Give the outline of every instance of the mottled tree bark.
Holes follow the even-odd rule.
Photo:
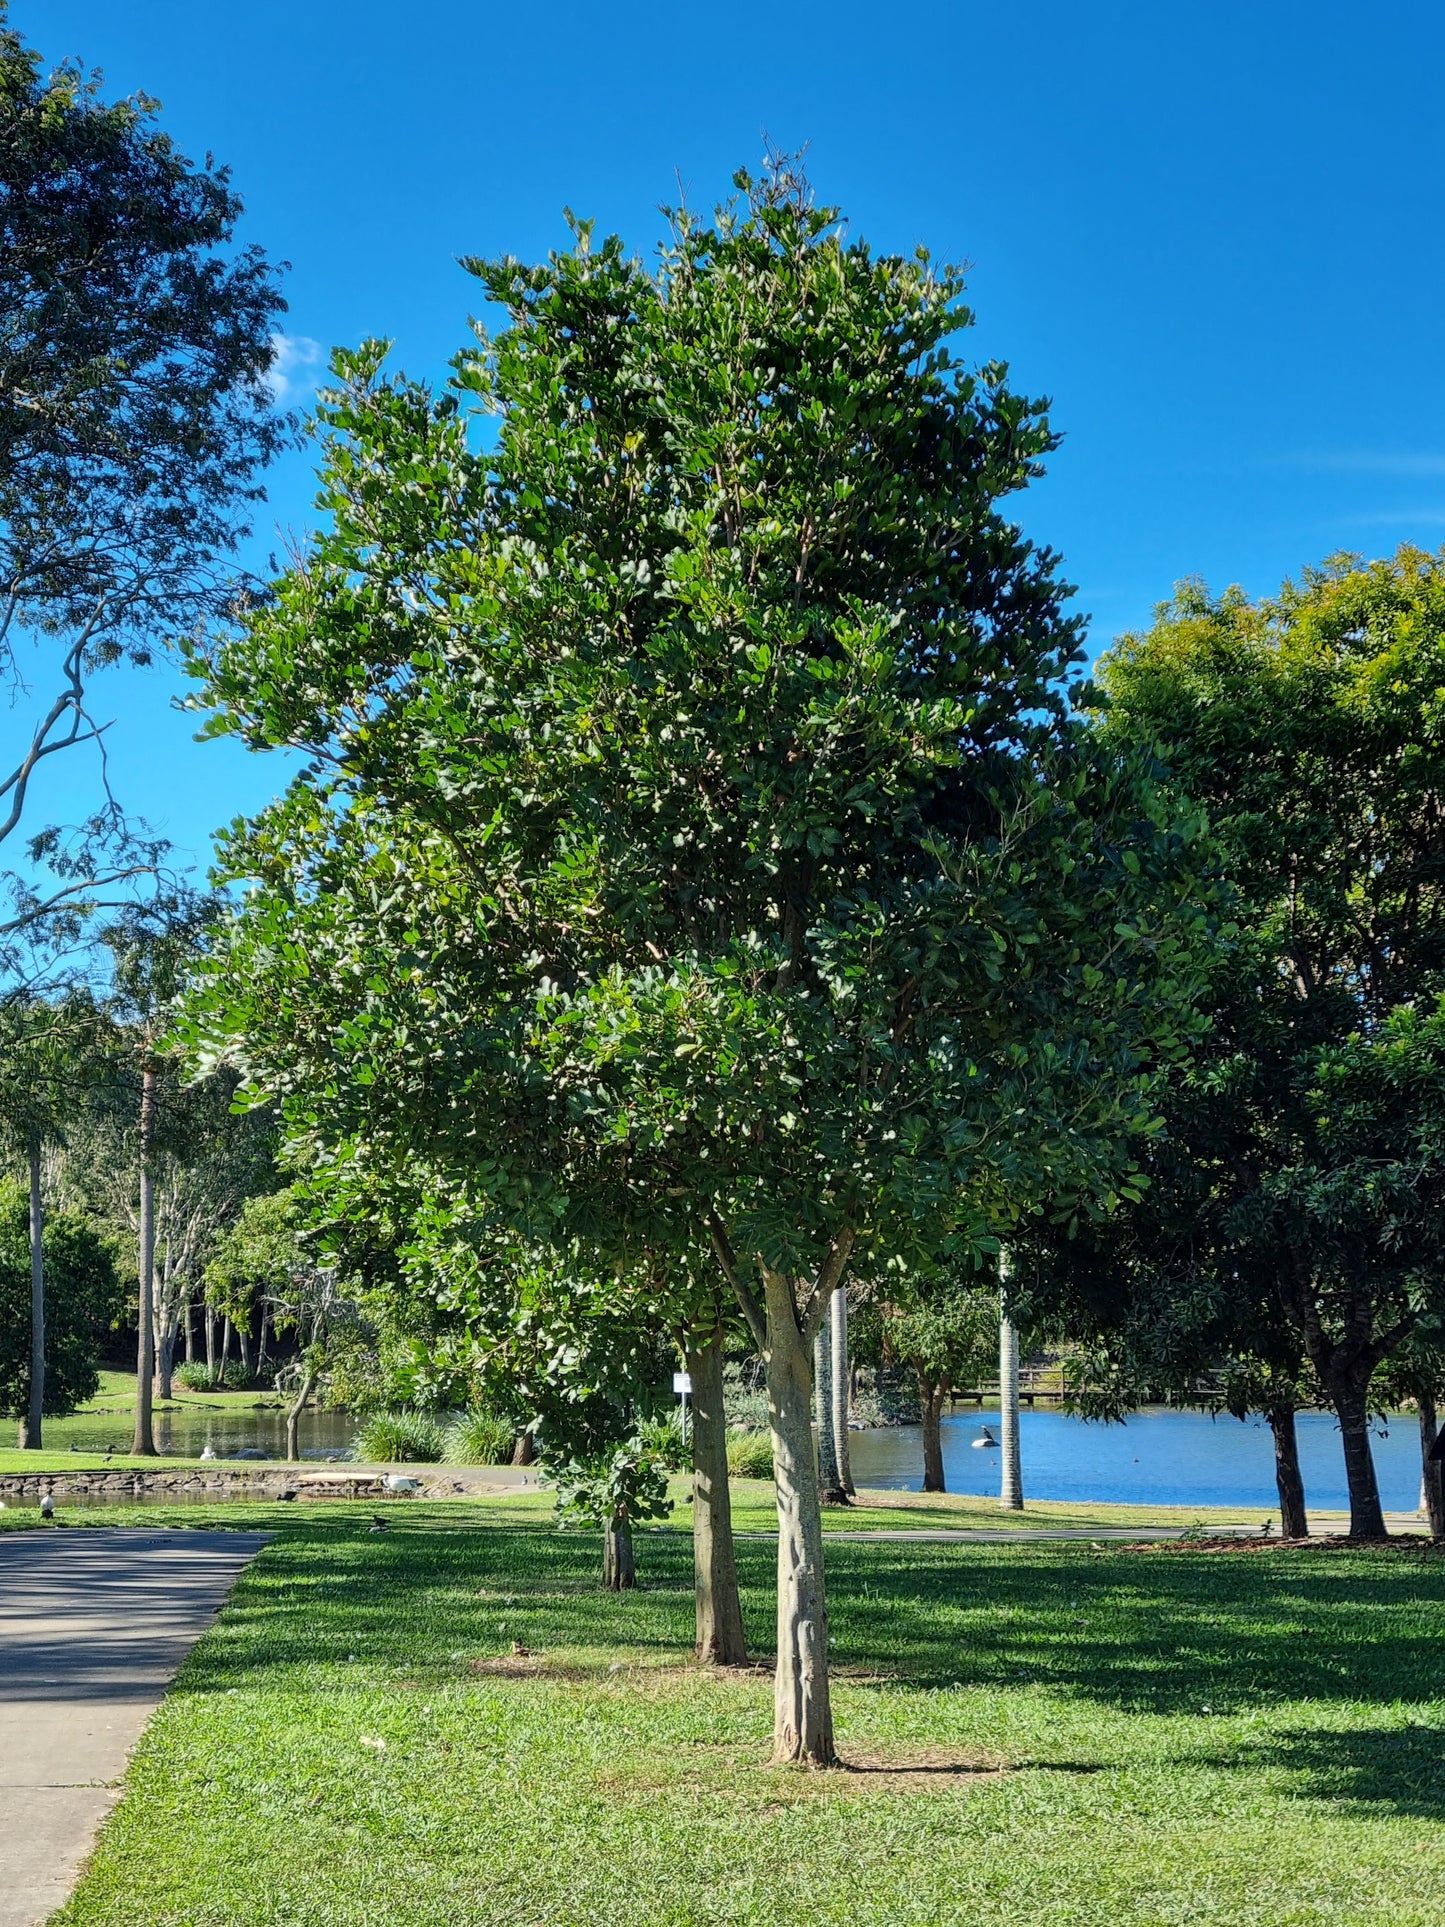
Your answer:
[[[791,1278],[764,1269],[767,1315],[764,1363],[770,1415],[779,1524],[774,1760],[829,1766],[836,1758],[828,1679],[828,1623],[823,1563],[823,1539],[812,1430],[809,1342],[799,1328]]]
[[[946,1388],[943,1383],[934,1383],[921,1370],[917,1373],[922,1421],[923,1451],[923,1475],[922,1490],[926,1492],[944,1492],[946,1487],[941,1441],[941,1414]]]
[[[1383,1540],[1387,1535],[1368,1431],[1367,1385],[1346,1381],[1330,1389],[1340,1426],[1350,1504],[1350,1538]]]
[[[687,1368],[691,1380],[694,1493],[693,1516],[697,1658],[706,1664],[745,1665],[746,1651],[732,1530],[723,1391],[723,1345],[720,1331],[687,1350]]]
[[[1276,1481],[1281,1513],[1281,1535],[1288,1539],[1302,1539],[1308,1536],[1305,1495],[1299,1461],[1295,1408],[1291,1405],[1276,1405],[1267,1414],[1273,1437]]]
[[[140,1124],[140,1222],[139,1226],[137,1396],[132,1455],[147,1457],[156,1455],[152,1421],[154,1374],[154,1282],[155,1210],[153,1152],[156,1119],[157,1071],[149,1060],[143,1066]]]
[[[603,1584],[608,1590],[624,1590],[636,1588],[634,1551],[631,1524],[626,1518],[615,1517],[607,1520],[604,1527]]]
[[[297,1397],[288,1409],[286,1427],[286,1454],[288,1462],[295,1462],[299,1457],[297,1441],[299,1422],[315,1383],[315,1373],[304,1372]]]

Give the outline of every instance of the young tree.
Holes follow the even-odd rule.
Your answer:
[[[943,1401],[956,1387],[986,1378],[992,1369],[999,1339],[998,1290],[981,1287],[977,1278],[944,1269],[916,1280],[907,1295],[881,1306],[881,1340],[884,1356],[911,1369],[917,1378],[923,1437],[923,1491],[946,1491],[941,1432]]]
[[[1445,824],[1439,811],[1445,756],[1437,693],[1445,676],[1445,561],[1405,548],[1391,560],[1365,565],[1340,557],[1256,606],[1236,590],[1218,598],[1186,585],[1145,634],[1125,638],[1105,664],[1105,736],[1123,746],[1158,745],[1182,794],[1208,811],[1234,895],[1239,937],[1209,996],[1214,1035],[1196,1080],[1195,1112],[1216,1234],[1270,1270],[1270,1296],[1337,1413],[1344,1445],[1353,1535],[1381,1537],[1385,1527],[1368,1439],[1369,1385],[1378,1368],[1439,1306],[1445,1275],[1433,1257],[1435,1176],[1428,1136],[1429,1080],[1404,1044],[1384,1042],[1394,1014],[1429,1010],[1445,985]]]
[[[294,431],[266,384],[282,302],[277,272],[257,249],[233,245],[241,205],[223,168],[193,166],[156,125],[156,104],[143,97],[104,102],[99,77],[67,64],[43,79],[38,55],[26,46],[0,6],[0,307],[6,318],[0,389],[0,675],[22,701],[36,682],[43,691],[22,752],[0,775],[0,845],[23,829],[36,777],[50,757],[103,737],[89,693],[93,672],[117,660],[146,661],[165,642],[223,613],[237,592],[231,561],[265,464]],[[54,884],[38,888],[22,871],[0,873],[15,901],[0,917],[0,946],[48,911],[75,911],[153,859],[129,834],[107,790],[104,805],[79,832],[33,831],[30,858],[56,859]],[[42,652],[39,673],[25,661],[24,640]]]
[[[382,376],[380,348],[337,359],[341,389],[325,406],[327,530],[252,623],[199,666],[217,727],[255,744],[304,744],[313,759],[289,796],[233,840],[228,865],[258,882],[195,1009],[214,1050],[243,1037],[249,1076],[280,1098],[297,1153],[330,1170],[443,1169],[523,1240],[584,1246],[602,1268],[710,1247],[760,1350],[768,1383],[780,1527],[775,1749],[781,1759],[832,1759],[821,1533],[811,1425],[813,1341],[850,1266],[933,1264],[943,1244],[987,1250],[996,1224],[1048,1197],[1083,1212],[1127,1189],[1159,1064],[1184,1047],[1203,899],[1190,867],[1191,821],[1163,811],[1139,760],[1117,757],[1071,722],[1066,688],[1080,640],[1054,567],[999,510],[1055,443],[1040,406],[1011,392],[1002,366],[966,371],[948,345],[969,320],[956,273],[852,244],[781,162],[708,225],[679,213],[655,274],[578,223],[573,248],[542,265],[474,264],[510,327],[463,357],[446,396]],[[471,436],[467,399],[501,419],[485,449]]]

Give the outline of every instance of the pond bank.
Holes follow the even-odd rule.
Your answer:
[[[154,1499],[168,1502],[243,1499],[279,1499],[288,1491],[303,1499],[379,1500],[393,1497],[382,1481],[392,1474],[417,1481],[422,1497],[447,1497],[500,1492],[535,1485],[535,1476],[510,1467],[366,1466],[313,1469],[286,1463],[250,1463],[234,1467],[128,1468],[0,1473],[0,1502],[37,1504],[44,1495],[74,1503],[131,1502]]]

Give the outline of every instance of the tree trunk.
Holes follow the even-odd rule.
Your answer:
[[[216,1318],[214,1309],[210,1303],[206,1302],[203,1309],[204,1329],[207,1368],[209,1376],[214,1383],[217,1368],[216,1347]]]
[[[935,1384],[920,1370],[917,1374],[922,1418],[923,1448],[923,1476],[922,1491],[927,1492],[942,1492],[946,1490],[941,1441],[941,1412],[946,1387],[941,1382]]]
[[[533,1435],[530,1430],[523,1430],[515,1444],[511,1460],[512,1466],[525,1467],[532,1465],[535,1461],[535,1443]]]
[[[705,1663],[742,1666],[747,1660],[732,1532],[724,1408],[722,1338],[719,1331],[687,1351],[686,1362],[692,1385],[692,1444],[694,1483],[693,1517],[696,1615],[696,1658]]]
[[[155,1127],[157,1071],[148,1060],[143,1067],[140,1122],[140,1223],[139,1227],[137,1400],[132,1455],[145,1457],[156,1456],[152,1419],[154,1368],[153,1329],[155,1232],[155,1202],[152,1158]]]
[[[194,1308],[189,1292],[185,1300],[184,1315],[184,1356],[186,1364],[193,1364],[195,1360]]]
[[[1346,1383],[1332,1388],[1332,1399],[1340,1425],[1350,1503],[1350,1521],[1349,1536],[1353,1539],[1380,1540],[1387,1536],[1369,1437],[1367,1384]]]
[[[1000,1382],[1001,1482],[1000,1504],[1003,1509],[1022,1510],[1024,1505],[1019,1432],[1019,1382],[1017,1330],[1006,1311],[1002,1311],[1000,1321]],[[1001,1272],[1006,1277],[1007,1271],[1001,1266]]]
[[[224,1376],[227,1368],[232,1334],[232,1324],[230,1319],[228,1315],[223,1318],[222,1329],[222,1339],[219,1363],[219,1374],[218,1383],[224,1382]]]
[[[763,1352],[773,1450],[779,1525],[774,1760],[828,1766],[836,1761],[828,1678],[828,1628],[823,1559],[823,1538],[812,1434],[808,1342],[798,1325],[791,1279],[768,1269],[763,1272],[766,1294],[766,1341]]]
[[[252,1377],[248,1336],[247,1332],[238,1325],[236,1329],[236,1334],[242,1369],[248,1379]]]
[[[256,1366],[256,1375],[258,1382],[263,1378],[266,1361],[267,1319],[267,1307],[264,1298],[260,1305],[258,1317],[258,1344]]]
[[[1418,1400],[1422,1464],[1422,1482],[1423,1506],[1427,1514],[1431,1539],[1435,1541],[1445,1540],[1445,1466],[1431,1460],[1430,1453],[1438,1435],[1438,1415],[1433,1397],[1422,1396]]]
[[[846,1504],[849,1498],[842,1486],[837,1461],[832,1388],[832,1351],[826,1316],[814,1340],[815,1400],[815,1419],[820,1503],[825,1505]]]
[[[832,1395],[834,1439],[839,1482],[844,1492],[851,1498],[857,1495],[851,1472],[849,1421],[851,1381],[852,1377],[849,1344],[847,1292],[843,1285],[833,1292],[830,1308],[829,1327],[832,1350]]]
[[[38,1134],[31,1132],[28,1149],[29,1175],[29,1218],[31,1277],[31,1350],[27,1416],[21,1425],[18,1442],[20,1449],[41,1449],[42,1441],[46,1356],[43,1241],[44,1216],[41,1186],[41,1148]]]
[[[1287,1539],[1305,1539],[1308,1535],[1305,1494],[1299,1462],[1295,1407],[1289,1405],[1272,1407],[1267,1415],[1273,1436],[1276,1481],[1281,1513],[1281,1536]]]
[[[307,1372],[303,1375],[298,1396],[287,1412],[286,1435],[286,1455],[288,1463],[298,1460],[297,1436],[299,1421],[315,1383],[315,1373]]]
[[[157,1364],[158,1394],[162,1400],[171,1400],[173,1358],[177,1328],[175,1307],[164,1306],[158,1324]]]
[[[636,1582],[633,1541],[630,1521],[624,1517],[614,1517],[606,1521],[604,1529],[603,1584],[609,1590],[626,1590],[635,1588]]]

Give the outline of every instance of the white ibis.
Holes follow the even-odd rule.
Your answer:
[[[40,1511],[42,1518],[53,1521],[54,1513],[54,1502],[52,1494],[48,1492],[40,1499]]]
[[[422,1490],[421,1482],[409,1477],[392,1474],[384,1474],[381,1480],[382,1487],[390,1493],[402,1495],[417,1493]]]

